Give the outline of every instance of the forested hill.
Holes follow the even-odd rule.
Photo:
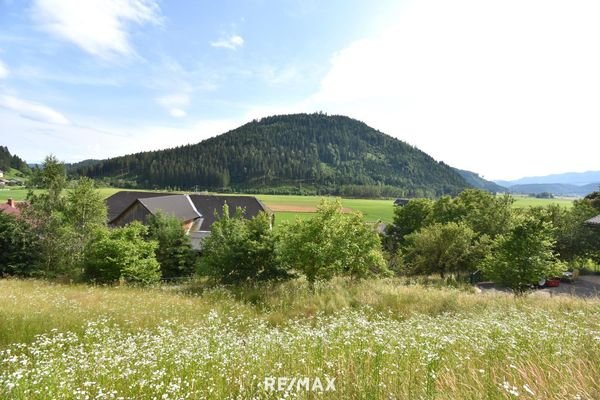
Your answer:
[[[29,168],[26,163],[26,162],[16,155],[10,153],[9,149],[5,146],[0,146],[0,170],[8,171],[12,168],[18,170],[22,172],[28,172]]]
[[[273,192],[296,191],[300,190],[345,195],[382,195],[431,196],[458,192],[469,186],[461,176],[450,167],[414,147],[374,129],[359,121],[343,116],[330,116],[320,113],[273,116],[253,121],[219,136],[194,144],[161,151],[146,152],[123,156],[80,166],[73,172],[95,178],[104,178],[121,184],[129,182],[140,187],[173,188],[200,190],[207,189]]]

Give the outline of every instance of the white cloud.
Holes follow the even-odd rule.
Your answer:
[[[46,123],[62,125],[69,125],[70,121],[61,113],[45,105],[20,99],[16,97],[8,95],[0,95],[0,106],[7,109],[18,113],[21,117],[32,120]]]
[[[11,150],[30,161],[41,161],[48,153],[53,153],[61,160],[68,162],[75,162],[91,158],[100,159],[138,152],[165,149],[184,144],[195,144],[207,138],[223,133],[240,125],[240,121],[212,119],[191,121],[179,127],[141,124],[123,126],[105,124],[105,121],[91,121],[82,116],[76,117],[79,123],[61,126],[33,120],[20,118],[15,114],[0,108],[0,132],[19,132],[20,134],[11,136]]]
[[[128,23],[136,23],[140,25],[147,23],[160,24],[159,7],[155,0],[87,0],[83,1],[61,0],[35,0],[33,6],[33,16],[42,29],[62,39],[72,42],[90,54],[103,58],[110,58],[116,55],[129,55],[134,53],[128,37],[127,27]]]
[[[401,10],[394,26],[388,27],[378,35],[354,42],[331,58],[330,70],[322,80],[320,90],[304,104],[331,113],[343,113],[360,119],[381,130],[414,144],[435,157],[455,166],[475,170],[490,178],[507,178],[572,170],[598,169],[597,150],[600,146],[600,119],[597,111],[600,107],[600,53],[592,49],[600,48],[600,3],[594,1],[564,2],[547,0],[488,2],[473,0],[452,1],[416,1],[411,8]]]
[[[237,35],[233,35],[226,38],[222,38],[216,41],[210,43],[211,47],[224,48],[234,50],[243,46],[244,44],[244,40],[241,36]]]
[[[185,93],[177,93],[157,98],[156,100],[158,104],[159,104],[167,110],[172,117],[178,118],[185,117],[187,114],[185,108],[189,105],[191,100],[189,94]]]
[[[2,79],[6,78],[9,74],[9,70],[4,63],[0,60],[0,79]]]

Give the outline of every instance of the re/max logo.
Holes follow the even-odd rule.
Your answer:
[[[324,382],[318,377],[314,378],[304,377],[265,377],[264,382],[264,388],[268,391],[288,392],[297,391],[317,392],[336,391],[335,384],[336,378],[332,378],[326,377]]]

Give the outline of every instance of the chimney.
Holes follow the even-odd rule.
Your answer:
[[[8,205],[13,208],[17,208],[16,207],[15,201],[11,198],[9,198],[7,202]]]

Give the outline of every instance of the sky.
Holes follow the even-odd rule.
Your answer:
[[[176,0],[0,0],[0,143],[29,162],[38,162],[51,153],[67,163],[195,143],[235,128],[255,118],[284,113],[313,112],[348,115],[423,150],[436,159],[456,167],[477,172],[487,179],[507,179],[555,173],[600,170],[600,3],[596,0],[452,0],[377,0]]]

